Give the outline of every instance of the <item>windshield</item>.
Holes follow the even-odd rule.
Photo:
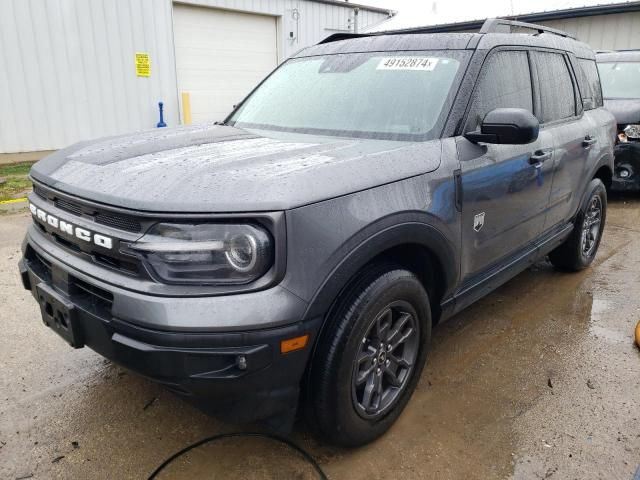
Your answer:
[[[604,63],[599,63],[598,66],[604,98],[640,99],[640,62],[608,62]]]
[[[238,127],[340,136],[401,140],[424,140],[433,138],[439,134],[458,82],[461,61],[467,58],[467,52],[431,52],[380,52],[330,55],[309,57],[290,60],[274,72],[258,89],[253,92],[230,118],[228,123]]]

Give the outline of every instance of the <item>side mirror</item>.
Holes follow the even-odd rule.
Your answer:
[[[527,144],[533,142],[538,138],[539,128],[539,122],[535,116],[527,110],[519,108],[497,108],[487,113],[482,122],[480,128],[480,132],[469,132],[464,135],[469,141],[476,143],[481,142],[495,144]]]

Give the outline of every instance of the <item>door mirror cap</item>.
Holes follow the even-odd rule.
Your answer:
[[[481,142],[495,144],[527,144],[533,142],[538,138],[539,128],[539,122],[535,116],[526,109],[516,108],[497,108],[487,113],[484,118],[481,124],[479,134],[477,131],[467,133],[463,136],[470,141],[476,143]]]

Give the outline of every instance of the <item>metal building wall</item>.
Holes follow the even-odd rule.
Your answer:
[[[179,124],[171,0],[1,0],[0,5],[0,153],[24,152],[59,149],[81,140],[154,127],[158,120],[157,101],[165,102],[165,118],[169,125]],[[353,8],[300,0],[196,0],[180,2],[190,4],[272,15],[278,18],[279,58],[283,60],[305,46],[315,43],[337,30],[345,30],[353,16]],[[147,78],[135,76],[135,52],[148,52],[151,60],[151,76]],[[361,28],[386,19],[386,14],[360,10],[358,22]],[[288,39],[292,30],[296,38]]]
[[[302,48],[316,43],[333,33],[349,31],[353,31],[354,7],[345,2],[345,6],[302,0],[178,0],[177,3],[256,13],[278,17],[279,53],[280,61],[284,60]],[[358,15],[358,27],[362,32],[366,28],[383,22],[389,18],[385,13],[360,9]],[[290,39],[290,32],[294,33],[294,38]]]
[[[630,12],[626,13],[590,16],[540,22],[548,26],[566,31],[573,34],[579,39],[589,44],[593,49],[602,50],[640,49],[640,12]]]
[[[165,0],[3,0],[0,4],[0,153],[58,149],[80,140],[151,127],[157,123],[157,101],[164,100],[167,106],[168,123],[177,122],[177,102],[174,53],[172,40],[171,3]],[[134,52],[149,52],[151,62],[151,77],[136,77]]]

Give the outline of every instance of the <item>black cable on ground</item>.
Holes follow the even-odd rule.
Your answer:
[[[149,480],[154,480],[162,470],[179,457],[188,452],[198,447],[208,443],[227,438],[250,437],[265,438],[285,445],[297,452],[311,465],[321,480],[328,480],[326,475],[313,457],[299,446],[288,439],[273,434],[254,432],[235,432],[229,433],[221,434],[205,438],[188,446],[169,457],[149,476]]]

